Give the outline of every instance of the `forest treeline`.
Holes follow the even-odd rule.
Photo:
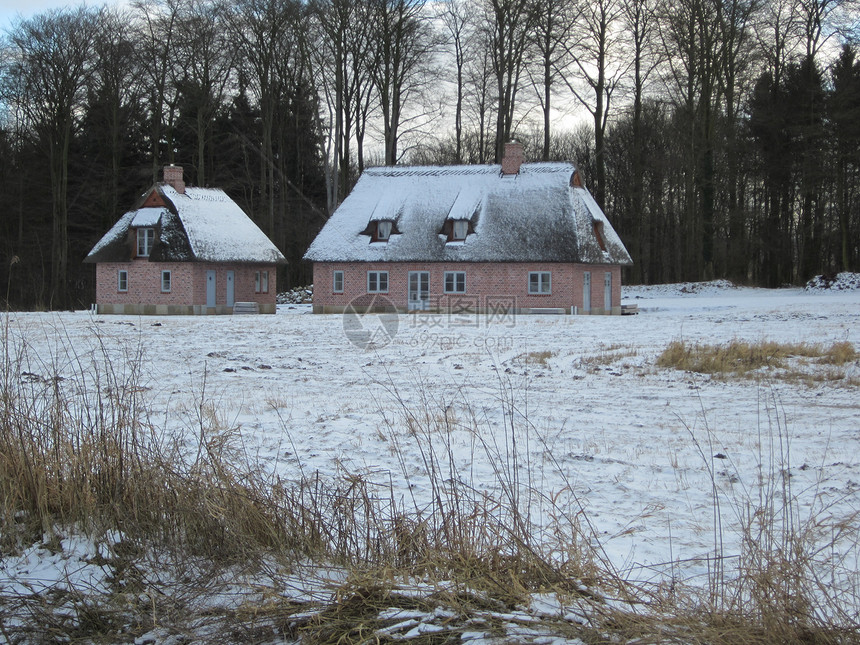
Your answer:
[[[309,282],[311,269],[300,260],[304,250],[367,165],[482,163],[497,162],[506,140],[524,142],[527,160],[573,160],[636,261],[624,280],[643,283],[725,277],[737,282],[773,286],[800,282],[816,274],[858,269],[860,254],[860,66],[854,44],[858,35],[857,0],[441,0],[138,0],[128,7],[80,5],[17,20],[3,35],[0,53],[0,270],[10,307],[84,307],[94,299],[92,267],[80,264],[90,248],[171,162],[184,166],[188,184],[222,187],[247,211],[289,258],[279,286]]]

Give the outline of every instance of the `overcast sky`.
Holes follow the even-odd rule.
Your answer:
[[[69,3],[63,0],[0,0],[0,26],[4,31],[8,30],[16,16],[27,18],[34,14],[48,9],[54,7],[63,7],[68,5]]]
[[[0,30],[7,31],[17,16],[28,18],[35,14],[54,8],[61,8],[69,6],[75,7],[85,4],[89,6],[101,6],[105,4],[116,4],[115,0],[97,1],[89,0],[85,3],[79,0],[0,0]]]

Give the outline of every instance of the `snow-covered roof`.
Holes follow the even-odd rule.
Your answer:
[[[140,227],[156,227],[157,239],[149,257],[150,261],[176,261],[285,263],[286,259],[272,242],[229,196],[220,189],[187,187],[182,194],[169,184],[161,183],[146,192],[139,203],[143,204],[154,189],[166,205],[139,207],[124,214],[93,248],[84,262],[129,261],[133,256],[133,242],[129,236],[129,229]]]
[[[144,207],[135,211],[130,227],[154,227],[159,224],[161,216],[165,213],[165,209],[161,207]]]
[[[600,264],[632,264],[632,259],[603,212],[585,188],[571,186],[575,167],[569,163],[523,163],[517,176],[501,176],[499,165],[473,166],[372,168],[365,171],[350,194],[331,217],[305,254],[305,259],[314,261],[510,261],[578,262]],[[465,241],[450,242],[443,232],[446,220],[470,220],[470,232]],[[394,231],[387,242],[370,243],[369,223],[386,219],[394,221]],[[604,242],[602,249],[594,228],[599,228]]]

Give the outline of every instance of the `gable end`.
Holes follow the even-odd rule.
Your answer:
[[[161,195],[154,186],[138,207],[139,208],[159,207],[166,208],[168,206],[162,195]]]

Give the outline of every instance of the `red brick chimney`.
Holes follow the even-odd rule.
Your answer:
[[[185,184],[183,178],[183,167],[170,164],[163,167],[163,178],[164,182],[172,186],[178,193],[183,194],[185,193]]]
[[[520,167],[524,160],[524,154],[522,144],[515,141],[505,143],[504,154],[502,161],[502,175],[515,175],[519,173]]]

